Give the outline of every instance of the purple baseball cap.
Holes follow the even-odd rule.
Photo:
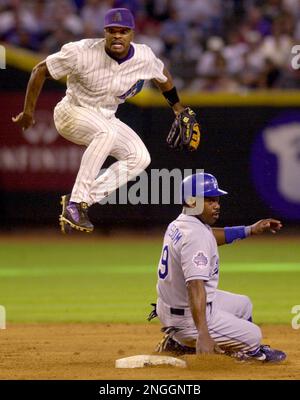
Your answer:
[[[134,18],[130,10],[125,8],[114,8],[109,10],[108,10],[104,18],[104,28],[111,27],[124,27],[129,28],[134,30],[135,26]]]

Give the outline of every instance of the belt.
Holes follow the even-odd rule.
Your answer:
[[[184,309],[172,308],[171,306],[170,311],[170,312],[172,315],[176,315],[183,316],[185,314],[185,310]],[[212,302],[208,302],[207,305],[211,306]]]
[[[171,314],[176,315],[184,315],[185,311],[184,309],[180,309],[174,308],[171,307],[170,310]]]

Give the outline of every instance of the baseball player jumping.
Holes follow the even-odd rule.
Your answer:
[[[228,194],[219,188],[216,178],[212,174],[200,173],[187,177],[182,183],[183,212],[168,227],[165,234],[161,256],[158,268],[158,279],[157,288],[158,298],[156,307],[150,315],[149,320],[157,315],[164,327],[165,337],[158,346],[157,351],[168,351],[178,355],[183,354],[225,352],[243,360],[252,359],[267,362],[277,362],[286,359],[286,353],[261,344],[262,334],[260,328],[252,322],[252,304],[248,297],[223,291],[217,289],[219,280],[219,256],[217,246],[243,239],[251,235],[259,235],[267,231],[275,233],[282,228],[281,222],[273,219],[264,219],[250,226],[242,226],[219,228],[210,228],[219,219],[220,207],[219,197]],[[197,205],[197,199],[203,197],[204,201],[203,211],[197,215],[191,215],[191,210]]]
[[[47,57],[34,68],[28,84],[23,111],[13,119],[23,130],[29,128],[34,122],[34,113],[38,97],[46,78],[60,79],[67,76],[67,86],[66,95],[54,108],[54,122],[59,133],[68,140],[87,147],[82,159],[79,171],[71,194],[64,195],[61,200],[62,210],[60,217],[61,231],[65,232],[69,227],[86,232],[91,232],[94,228],[88,217],[88,207],[108,196],[118,188],[141,173],[150,164],[150,156],[146,147],[138,135],[128,126],[115,117],[115,113],[119,105],[142,89],[145,80],[152,80],[159,88],[177,116],[186,110],[181,104],[170,73],[147,45],[132,43],[135,25],[133,16],[127,8],[114,8],[106,13],[104,23],[104,39],[86,39],[65,44],[60,51]],[[98,175],[104,162],[109,155],[113,156],[117,161],[108,168],[105,173]],[[193,149],[198,148],[200,137],[199,128],[191,142]]]

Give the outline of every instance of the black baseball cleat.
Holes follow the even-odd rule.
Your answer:
[[[169,334],[171,333],[167,334],[163,337],[163,338],[158,344],[155,349],[155,352],[162,353],[167,352],[165,353],[170,353],[176,356],[181,356],[187,354],[195,354],[197,349],[183,345],[182,345],[178,342],[172,338],[173,333]]]
[[[72,231],[72,227],[65,221],[64,222],[63,217],[66,213],[66,208],[70,200],[71,194],[66,194],[68,195],[64,195],[61,197],[61,201],[60,203],[62,206],[62,213],[59,217],[59,222],[61,230],[62,233],[67,234],[71,232]]]
[[[70,199],[71,195],[69,194],[61,197],[62,213],[59,218],[60,225],[62,233],[69,233],[72,228],[76,230],[89,233],[93,231],[94,227],[90,221],[88,217],[88,207],[87,203],[83,202],[79,203],[70,203]]]

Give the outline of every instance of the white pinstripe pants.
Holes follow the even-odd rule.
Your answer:
[[[150,156],[148,151],[141,139],[130,127],[115,117],[108,119],[104,118],[101,114],[96,111],[73,105],[63,99],[54,109],[54,120],[56,128],[62,137],[77,144],[87,146],[82,158],[80,167],[72,192],[71,201],[78,202],[84,201],[90,205],[96,202],[100,202],[104,198],[108,196],[118,188],[141,173],[150,164]],[[106,171],[97,178],[100,170],[104,162],[109,155],[113,156],[117,161],[110,166]]]

